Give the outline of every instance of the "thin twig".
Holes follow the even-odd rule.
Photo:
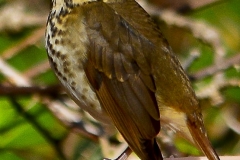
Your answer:
[[[214,64],[197,72],[190,75],[191,78],[193,78],[193,80],[200,80],[208,76],[210,76],[216,74],[216,73],[224,70],[235,65],[235,64],[239,64],[240,62],[240,53],[239,53],[235,55],[234,56],[224,60],[224,63],[218,64]]]
[[[31,86],[30,80],[25,77],[22,76],[20,72],[19,72],[14,68],[12,67],[7,63],[0,57],[0,73],[4,75],[3,76],[7,78],[9,82],[15,85],[20,86]]]
[[[28,78],[30,79],[35,77],[42,73],[43,73],[49,70],[50,68],[49,62],[50,61],[46,60],[42,62],[38,64],[37,64],[33,67],[32,67],[24,72],[23,75]]]
[[[8,59],[10,58],[22,50],[29,46],[34,44],[40,40],[43,36],[45,31],[45,27],[42,27],[36,30],[29,36],[20,42],[19,44],[15,45],[12,47],[8,49],[1,54],[2,59]]]
[[[32,86],[24,87],[4,85],[0,85],[0,95],[3,96],[1,95],[7,96],[12,95],[23,95],[36,94],[51,95],[56,94],[54,95],[61,93],[62,89],[60,85],[41,86]]]

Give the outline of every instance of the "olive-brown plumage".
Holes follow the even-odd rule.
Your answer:
[[[132,150],[143,160],[158,160],[162,159],[161,153],[155,139],[160,130],[160,119],[169,122],[169,126],[177,131],[181,132],[189,138],[191,133],[193,139],[208,157],[210,159],[214,160],[218,159],[208,140],[203,126],[201,114],[197,99],[185,74],[180,65],[163,36],[146,12],[133,0],[108,0],[104,1],[82,0],[53,0],[53,7],[49,16],[46,33],[46,46],[50,62],[57,76],[67,91],[79,106],[88,112],[95,118],[104,123],[112,122],[123,136]]]

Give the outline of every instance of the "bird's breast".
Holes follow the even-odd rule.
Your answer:
[[[68,10],[64,12],[63,11],[64,15],[56,15],[56,12],[51,14],[48,20],[46,34],[46,46],[51,66],[54,70],[56,75],[69,94],[70,94],[80,107],[87,111],[94,117],[99,120],[96,116],[101,116],[102,111],[98,100],[95,93],[92,89],[89,83],[85,73],[84,68],[86,64],[87,58],[87,51],[88,41],[87,34],[85,28],[83,24],[83,18],[78,12],[78,15]]]

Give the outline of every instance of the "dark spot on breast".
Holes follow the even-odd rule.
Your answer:
[[[76,82],[73,81],[69,84],[72,86],[76,86]]]
[[[67,78],[64,76],[62,76],[62,79],[65,81],[67,81]]]
[[[51,36],[54,37],[55,37],[58,30],[57,27],[53,26],[52,25],[50,29],[51,31]]]
[[[63,63],[63,66],[70,66],[70,62],[65,60]]]
[[[51,52],[53,50],[53,46],[49,41],[48,47]]]
[[[56,71],[57,71],[57,66],[56,62],[54,62],[52,57],[48,56],[49,60],[50,63],[52,68]],[[57,72],[57,74],[58,74],[58,73]]]
[[[74,8],[74,4],[73,4],[72,0],[68,0],[66,4],[67,8],[69,9],[73,9]]]
[[[61,51],[57,51],[56,53],[56,57],[58,57],[59,58],[61,53],[59,52]]]
[[[60,12],[59,13],[60,16],[64,17],[68,14],[68,10],[66,9],[61,8]]]
[[[82,4],[85,5],[92,3],[92,1],[87,1]],[[100,1],[102,0],[98,0],[96,1]]]
[[[72,48],[76,48],[78,46],[74,43],[70,43],[70,44]]]
[[[53,60],[52,62],[52,66],[56,71],[57,69],[57,65]]]
[[[71,89],[75,91],[77,89],[73,86],[71,86]]]
[[[61,39],[60,42],[62,45],[65,45],[65,40],[63,39]]]
[[[81,95],[81,98],[84,100],[86,100],[86,96],[84,95],[85,94]]]
[[[51,51],[52,56],[53,54],[54,56],[56,52],[53,48]]]
[[[61,54],[60,57],[60,58],[63,62],[67,57],[67,55],[65,54]]]
[[[63,41],[61,42],[66,45],[67,43],[67,45],[71,45],[71,43],[72,43],[70,39],[66,39]],[[74,49],[74,48],[73,47],[73,49]]]
[[[50,41],[50,36],[51,35],[47,34],[47,42],[49,45]]]
[[[54,62],[52,58],[53,57],[48,56],[50,62],[53,63]]]
[[[82,91],[83,94],[86,94],[87,90],[88,91],[85,87]]]
[[[63,31],[60,29],[57,34],[60,36],[61,36]]]
[[[58,16],[57,18],[57,22],[60,24],[62,24],[62,20],[61,16]]]
[[[69,77],[74,78],[75,76],[75,74],[69,71],[68,74]]]
[[[55,70],[56,74],[60,77],[63,77],[61,72],[58,71],[57,66],[56,68],[56,72]]]
[[[55,24],[53,21],[53,16],[55,15],[52,15],[49,21],[50,27],[52,28]]]
[[[66,31],[59,29],[61,30],[58,30],[57,34],[60,36],[65,36],[66,35]]]
[[[57,39],[55,39],[55,44],[59,44],[59,40]]]
[[[88,105],[92,108],[95,108],[95,105],[92,103],[91,103]]]
[[[65,74],[66,72],[66,74],[69,73],[69,69],[66,67],[65,66],[63,70]]]

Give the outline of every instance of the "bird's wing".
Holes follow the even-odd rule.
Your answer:
[[[152,152],[156,152],[156,145],[154,141],[154,138],[158,133],[160,129],[160,120],[159,111],[155,95],[155,86],[151,72],[151,64],[146,54],[147,53],[155,49],[153,43],[140,33],[140,29],[135,28],[123,17],[115,10],[108,5],[102,2],[93,2],[85,6],[86,12],[83,24],[86,25],[86,29],[89,39],[88,61],[87,62],[85,71],[89,81],[93,88],[96,92],[102,106],[112,119],[114,123],[126,140],[132,149],[142,158],[151,157]],[[148,21],[149,16],[134,2],[134,7],[138,9],[140,15]],[[141,154],[149,154],[148,156]]]
[[[181,65],[169,46],[165,39],[152,21],[145,12],[143,12],[141,8],[134,4],[136,2],[129,0],[119,0],[125,2],[120,5],[116,3],[110,5],[113,9],[120,13],[125,20],[131,23],[132,26],[136,27],[135,29],[144,37],[142,40],[140,37],[142,44],[140,48],[143,52],[140,53],[147,55],[151,64],[152,73],[154,76],[154,83],[156,86],[156,90],[155,95],[157,96],[157,100],[161,115],[161,123],[164,118],[167,122],[163,125],[168,126],[190,140],[193,138],[196,143],[209,158],[218,159],[216,154],[209,141],[205,133],[203,124],[201,116],[201,110],[199,107],[198,102],[196,96],[186,75],[181,67]],[[153,51],[155,50],[151,47],[150,42],[156,45],[156,52]],[[144,41],[144,38],[150,41]],[[142,63],[139,63],[140,69]],[[134,20],[130,18],[134,16]],[[111,0],[108,0],[110,4]],[[155,54],[151,54],[152,51]]]

